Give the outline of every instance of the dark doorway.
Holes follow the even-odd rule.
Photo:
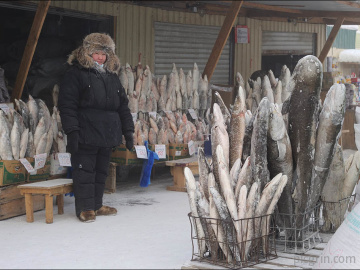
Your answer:
[[[280,77],[281,69],[285,64],[289,69],[291,73],[292,73],[298,61],[306,55],[263,55],[262,58],[262,70],[268,71],[271,69],[273,72],[276,78]]]

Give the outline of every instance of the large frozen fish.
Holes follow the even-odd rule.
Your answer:
[[[220,95],[216,90],[214,95],[215,97],[215,101],[219,106],[223,115],[224,121],[224,122],[229,130],[230,126],[231,115],[228,109],[222,99]],[[215,103],[214,104],[215,106]]]
[[[290,86],[289,85],[291,78],[290,70],[288,69],[286,65],[285,64],[282,68],[281,73],[279,77],[279,81],[281,81],[282,87],[282,102],[283,102],[288,99],[291,94],[293,88]]]
[[[19,157],[20,159],[25,157],[26,152],[28,144],[29,133],[29,129],[25,129],[23,133],[21,134],[20,145],[20,150]]]
[[[351,165],[345,168],[345,170],[346,174],[342,190],[342,197],[345,198],[351,195],[358,180],[360,175],[360,153],[359,151],[355,152],[355,153],[351,162],[346,165]]]
[[[230,179],[231,185],[233,189],[234,192],[235,190],[235,189],[239,175],[239,174],[241,170],[241,160],[239,157],[235,162],[231,169],[230,170]]]
[[[323,107],[319,116],[319,121],[317,129],[314,163],[312,174],[309,199],[309,207],[312,208],[316,205],[328,175],[331,162],[333,157],[335,146],[340,135],[345,113],[345,84],[334,84],[328,92],[324,101]]]
[[[239,247],[241,251],[241,254],[244,254],[245,249],[246,233],[246,226],[247,220],[245,219],[246,217],[246,211],[247,211],[246,207],[247,193],[247,189],[246,185],[243,185],[240,190],[240,194],[238,200],[237,199],[238,216],[239,230],[238,234],[238,238],[240,241],[240,245]],[[244,255],[242,259],[244,260]]]
[[[312,172],[314,157],[316,134],[318,120],[320,93],[323,75],[321,62],[314,56],[309,55],[300,59],[295,68],[288,86],[293,89],[292,93],[289,99],[289,136],[292,148],[294,165],[295,189],[292,196],[295,202],[295,213],[297,216],[297,227],[301,228],[303,222],[302,213],[304,213],[308,204],[309,195],[311,192],[310,187]]]
[[[27,103],[27,105],[29,109],[29,111],[33,120],[34,126],[35,128],[37,125],[39,120],[38,115],[38,113],[39,109],[37,104],[33,97],[30,95],[29,94],[29,99]]]
[[[281,173],[287,176],[289,180],[278,202],[278,208],[280,215],[284,220],[277,220],[282,227],[290,228],[291,226],[290,222],[293,214],[292,186],[293,164],[291,144],[281,112],[278,105],[272,103],[270,106],[269,126],[267,144],[267,151],[270,176],[272,178]]]
[[[252,101],[252,105],[251,110],[252,114],[255,114],[256,111],[262,98],[261,85],[261,79],[259,76],[255,82],[254,80],[252,95],[253,100]]]
[[[243,143],[245,132],[245,114],[246,110],[245,101],[245,93],[244,89],[240,86],[239,89],[238,94],[235,99],[234,106],[231,114],[230,127],[229,137],[230,149],[231,149],[229,159],[230,167],[232,167],[236,160],[242,157]]]
[[[217,153],[216,152],[217,146],[221,145],[223,149],[224,154],[224,158],[228,157],[228,155],[229,151],[229,138],[226,129],[216,124],[212,126],[211,133],[212,134],[211,141],[212,156],[213,162],[213,170],[216,182],[220,185],[220,182],[218,165],[217,161],[218,161]],[[227,158],[226,163],[227,165],[228,163],[228,158]]]
[[[251,171],[250,158],[249,156],[245,161],[243,166],[242,167],[238,176],[238,179],[236,183],[235,192],[235,198],[238,199],[241,187],[244,185],[246,186],[249,191],[253,183],[251,175],[252,175]]]
[[[49,156],[54,139],[53,138],[53,132],[52,128],[50,128],[47,134],[47,138],[46,142],[45,151],[44,151],[47,155],[48,156]]]
[[[59,129],[57,139],[56,141],[58,146],[58,149],[59,153],[66,153],[66,147],[65,138],[65,134],[61,131]]]
[[[119,77],[121,84],[124,88],[125,89],[125,93],[128,94],[128,90],[129,86],[127,73],[126,71],[126,67],[122,66],[121,65],[119,73]]]
[[[195,224],[195,228],[197,233],[198,245],[200,256],[201,257],[203,257],[206,251],[206,247],[204,239],[205,239],[205,235],[204,230],[201,223],[199,221],[199,216],[196,204],[196,184],[195,179],[192,172],[191,171],[188,167],[184,167],[184,175],[185,175],[187,191],[189,202],[191,213],[194,218]]]
[[[341,213],[340,205],[346,202],[346,200],[340,203],[326,203],[329,202],[338,202],[342,199],[344,199],[342,192],[343,187],[345,178],[345,170],[343,152],[341,146],[337,143],[335,151],[334,156],[331,163],[328,176],[322,190],[321,198],[324,205],[323,209],[323,213],[324,223],[321,229],[325,232],[329,231],[332,223],[336,229],[339,227],[343,219],[343,215]]]
[[[223,225],[218,221],[221,219],[214,201],[212,193],[210,192],[210,188],[216,189],[217,190],[217,194],[219,194],[218,189],[217,189],[214,175],[211,173],[209,173],[208,179],[208,183],[209,205],[209,215],[211,219],[211,225],[213,229],[217,239],[219,243],[219,245],[223,252],[226,257],[228,263],[232,262],[233,261],[232,254],[229,248],[229,246],[226,242],[227,237],[224,230]]]
[[[14,122],[14,124],[12,128],[10,136],[11,142],[12,153],[15,160],[18,160],[20,155],[20,142],[21,134],[19,130],[19,126],[17,122]]]
[[[131,66],[127,63],[126,62],[125,69],[128,82],[128,89],[127,94],[129,95],[133,95],[135,88],[134,89],[135,83],[135,81],[133,72]]]
[[[33,157],[35,155],[36,151],[34,144],[33,133],[29,131],[28,134],[27,148],[26,149],[25,157]]]
[[[255,210],[259,202],[260,193],[258,190],[259,187],[257,182],[254,182],[251,187],[246,201],[246,214],[245,216],[247,220],[246,224],[244,226],[244,235],[246,235],[245,255],[245,259],[248,256],[252,242],[254,240],[254,236],[255,232],[254,229],[254,224]]]
[[[283,103],[282,98],[282,82],[280,81],[278,81],[274,90],[274,103],[278,104],[279,105]]]
[[[251,141],[251,162],[252,176],[256,182],[258,182],[260,190],[262,190],[266,183],[270,180],[270,176],[268,168],[267,153],[267,134],[269,118],[269,104],[268,100],[265,96],[260,103],[255,117]]]
[[[193,95],[193,83],[192,74],[191,70],[189,70],[186,76],[186,80],[187,96],[188,100],[187,98],[188,105],[187,106],[188,109],[192,109],[193,107],[193,103],[192,99]]]
[[[198,156],[199,176],[199,181],[202,186],[203,187],[206,199],[209,200],[208,181],[208,176],[211,170],[210,171],[210,167],[207,161],[205,156],[204,149],[201,147],[199,147],[198,150]]]
[[[35,148],[37,148],[38,143],[40,140],[40,139],[45,132],[46,132],[45,121],[44,117],[42,117],[39,122],[36,128],[34,135],[34,142]]]
[[[236,230],[234,230],[234,226],[231,215],[229,211],[226,203],[218,191],[213,187],[209,187],[212,197],[220,217],[222,221],[222,225],[226,236],[227,242],[232,253],[235,258],[236,261],[241,261],[239,248],[236,242],[237,237],[236,236]]]
[[[38,111],[38,115],[39,119],[44,118],[45,128],[45,132],[48,132],[49,129],[51,124],[52,120],[50,113],[47,106],[44,101],[40,99],[36,99],[36,101],[38,105],[39,110]]]
[[[163,98],[164,102],[167,100],[167,90],[166,92],[167,86],[167,76],[165,75],[164,74],[160,82],[159,93],[160,91],[160,96]]]
[[[270,69],[268,73],[268,77],[271,85],[271,88],[274,90],[277,85],[278,82],[277,81],[274,75],[272,70]]]
[[[36,150],[36,155],[40,154],[45,153],[47,142],[47,133],[44,133],[41,137],[37,145]]]
[[[10,138],[10,134],[6,132],[2,132],[0,129],[0,155],[1,159],[6,160],[13,160],[12,148]]]
[[[135,87],[134,94],[137,98],[141,98],[140,97],[142,90],[143,78],[143,74],[141,73],[137,79],[135,83]]]
[[[274,103],[274,99],[273,90],[272,90],[270,81],[267,75],[266,74],[262,80],[262,97],[267,97],[270,103]]]
[[[244,163],[246,159],[250,156],[251,152],[251,140],[253,131],[254,123],[255,118],[256,114],[252,114],[250,120],[246,126],[244,136],[243,143],[242,162]]]

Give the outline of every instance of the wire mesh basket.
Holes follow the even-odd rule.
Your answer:
[[[338,201],[327,201],[323,200],[321,209],[320,218],[321,216],[320,224],[320,228],[321,232],[326,233],[334,233],[339,227],[345,218],[345,214],[347,210],[350,212],[349,208],[351,209],[354,202],[356,194],[352,195]]]
[[[274,215],[266,215],[258,217],[236,220],[229,219],[225,221],[220,219],[207,218],[203,217],[195,217],[188,213],[191,226],[192,252],[192,260],[196,260],[232,269],[239,269],[247,267],[273,259],[277,257],[275,245],[275,232],[271,228],[270,223],[274,223]],[[205,228],[203,237],[199,236],[199,226]]]
[[[302,254],[316,246],[318,244],[322,242],[322,239],[319,233],[320,211],[321,205],[320,201],[316,206],[312,208],[307,210],[303,213],[299,214],[286,214],[275,211],[275,215],[276,225],[272,229],[276,231],[276,247],[277,251],[283,252],[290,253]]]

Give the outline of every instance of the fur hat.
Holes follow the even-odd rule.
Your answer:
[[[93,33],[88,35],[84,38],[82,46],[73,51],[70,55],[67,61],[71,66],[74,60],[78,61],[80,65],[86,68],[95,68],[95,62],[91,56],[94,52],[98,51],[102,51],[106,53],[107,58],[104,64],[104,69],[112,73],[118,74],[120,67],[120,62],[115,52],[115,43],[109,35],[101,33]]]

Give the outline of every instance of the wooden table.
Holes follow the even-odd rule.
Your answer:
[[[67,193],[72,192],[73,188],[73,183],[72,179],[62,178],[50,180],[20,185],[16,186],[20,189],[20,194],[25,196],[25,205],[27,222],[34,222],[33,207],[33,199],[32,195],[39,194],[45,195],[45,207],[46,223],[53,223],[53,196],[57,196],[58,214],[64,214],[64,199],[63,195]]]
[[[197,155],[193,157],[183,159],[168,161],[167,160],[165,164],[170,167],[170,171],[173,178],[174,185],[173,186],[169,186],[168,185],[167,190],[174,191],[181,191],[186,192],[186,181],[184,173],[184,168],[187,167],[191,170],[194,175],[194,176],[199,175],[198,159]]]

